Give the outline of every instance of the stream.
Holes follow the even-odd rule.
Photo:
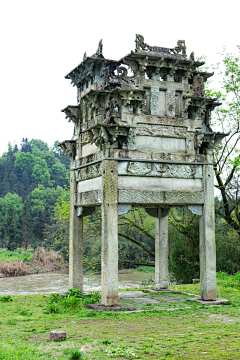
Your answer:
[[[68,289],[68,282],[69,280],[68,269],[63,269],[65,270],[61,270],[49,273],[45,273],[13,277],[0,278],[0,295],[21,295],[43,293],[57,293],[66,292]],[[136,273],[122,274],[118,274],[118,288],[128,288],[139,287],[143,285],[143,280],[146,285],[149,280],[154,279],[154,273],[134,272]],[[84,275],[84,287],[83,287],[85,291],[101,290],[101,275]]]

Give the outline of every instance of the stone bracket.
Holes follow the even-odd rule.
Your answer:
[[[149,216],[156,217],[157,219],[158,215],[158,208],[145,208],[145,210]]]
[[[119,204],[118,207],[118,215],[126,214],[131,208],[132,206],[128,204]]]
[[[202,205],[188,205],[188,208],[193,214],[201,216],[203,215],[203,209]]]
[[[78,217],[80,216],[84,216],[82,217],[90,215],[95,211],[95,207],[77,207],[77,215]]]

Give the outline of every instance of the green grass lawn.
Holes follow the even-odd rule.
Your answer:
[[[33,253],[28,251],[29,252],[25,252],[21,253],[16,251],[0,250],[0,262],[3,261],[9,262],[12,261],[26,261],[33,256]]]
[[[227,277],[221,273],[218,280],[218,296],[230,300],[230,305],[208,306],[202,306],[197,303],[192,304],[190,309],[167,311],[148,311],[140,313],[124,314],[96,312],[85,308],[72,306],[72,310],[58,313],[47,313],[46,307],[48,300],[41,295],[13,296],[13,301],[5,302],[0,302],[0,359],[112,359],[190,359],[240,359],[240,292],[236,277]],[[48,342],[49,332],[57,329],[67,331],[67,340],[59,343]],[[173,289],[199,295],[200,286],[196,285],[188,285],[172,286]]]

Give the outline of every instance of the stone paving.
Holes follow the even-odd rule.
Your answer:
[[[93,310],[111,311],[123,313],[142,312],[142,311],[161,310],[170,311],[182,309],[186,309],[191,308],[197,306],[201,306],[200,304],[209,305],[218,305],[222,303],[227,303],[229,300],[222,299],[218,299],[215,301],[206,301],[204,302],[199,299],[199,295],[192,294],[180,292],[175,290],[165,290],[159,291],[152,289],[146,289],[142,291],[118,291],[118,298],[119,302],[117,306],[105,306],[101,304],[87,304],[86,307]],[[58,295],[66,296],[65,292]],[[51,295],[43,295],[46,297],[51,297]],[[84,294],[87,295],[86,291]],[[198,305],[197,303],[201,303]]]

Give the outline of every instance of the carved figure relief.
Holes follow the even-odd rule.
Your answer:
[[[184,178],[189,179],[202,178],[202,165],[184,165],[176,164],[156,163],[140,162],[122,161],[124,162],[119,162],[118,167],[118,175],[146,176],[154,177],[175,178]]]
[[[190,151],[194,151],[194,145],[195,133],[193,132],[187,132],[186,141],[186,148],[188,152]]]
[[[203,97],[204,95],[203,91],[204,87],[203,82],[203,77],[199,75],[197,75],[193,77],[193,83],[191,87],[193,91],[193,95],[196,96]]]
[[[130,175],[135,175],[136,173],[143,176],[150,173],[152,169],[151,168],[151,164],[149,163],[143,163],[131,162],[127,162],[127,173],[132,174]]]
[[[167,91],[167,116],[172,117],[176,116],[175,115],[175,92],[169,91]]]
[[[136,135],[149,136],[160,136],[178,138],[186,138],[187,132],[187,128],[185,127],[169,126],[159,125],[139,124],[138,123],[136,130]]]

